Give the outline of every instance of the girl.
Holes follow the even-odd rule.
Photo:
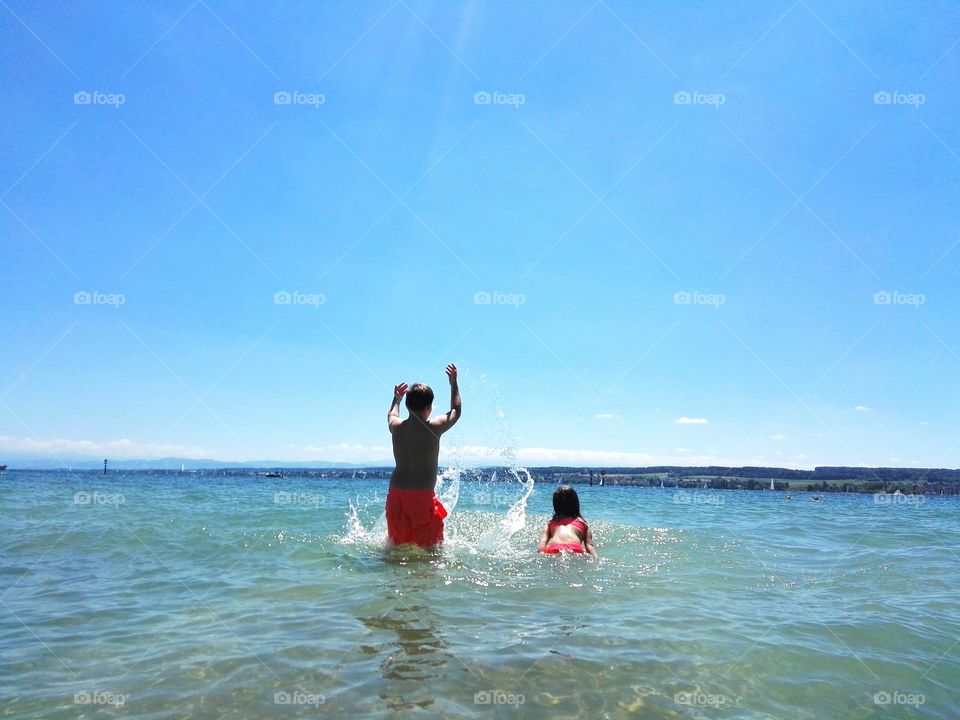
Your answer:
[[[596,556],[592,541],[592,533],[580,513],[579,497],[571,486],[562,486],[555,491],[553,498],[554,516],[545,529],[537,548],[539,552],[555,554],[565,551],[577,553],[586,553]]]

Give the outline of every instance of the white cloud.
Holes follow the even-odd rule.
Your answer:
[[[771,435],[770,438],[772,440],[781,441],[786,439],[787,438],[783,435],[781,434]]]
[[[652,456],[646,453],[636,452],[589,450],[578,450],[530,447],[518,449],[516,453],[517,461],[525,465],[600,465],[623,466],[652,464]]]
[[[617,415],[612,413],[601,413],[594,415],[595,419],[606,420],[613,419],[617,417]]]
[[[705,425],[709,423],[709,420],[706,418],[692,418],[683,416],[674,420],[674,424],[685,425]]]
[[[18,438],[0,435],[0,450],[24,455],[77,457],[84,456],[121,459],[160,458],[173,456],[189,458],[217,459],[217,453],[200,447],[169,444],[146,443],[123,439],[108,441],[76,440],[57,438],[52,439]]]
[[[280,449],[248,448],[241,452],[175,445],[142,443],[126,439],[104,442],[80,440],[17,438],[0,436],[0,454],[17,454],[36,457],[65,457],[97,459],[158,459],[164,457],[178,457],[242,462],[261,460],[284,461],[294,465],[299,461],[323,460],[361,464],[376,463],[392,464],[392,451],[389,446],[343,443],[285,446]],[[465,467],[490,465],[537,466],[623,467],[661,465],[711,465],[734,466],[761,464],[768,459],[763,456],[750,458],[714,455],[686,448],[676,448],[673,453],[655,453],[630,450],[606,450],[539,447],[506,448],[445,442],[441,448],[440,465],[456,465]]]
[[[862,412],[872,412],[872,408],[862,405],[857,405],[853,408],[855,411]]]
[[[385,446],[369,446],[358,444],[338,443],[340,444],[316,445],[306,445],[298,450],[293,450],[289,453],[288,458],[278,458],[283,459],[310,461],[308,460],[327,460],[333,462],[353,462],[360,463],[385,460],[392,457],[392,448]]]

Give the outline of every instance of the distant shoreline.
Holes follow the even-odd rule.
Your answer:
[[[590,468],[570,466],[527,467],[536,482],[543,484],[573,484],[578,485],[670,488],[692,490],[769,490],[785,492],[801,492],[924,495],[960,495],[960,469],[823,466],[810,470],[753,466],[730,467],[720,466],[661,466]],[[263,476],[269,471],[280,476],[340,479],[389,479],[394,467],[384,465],[353,467],[284,466],[280,464],[259,466],[226,464],[210,467],[190,467],[182,470],[163,467],[135,466],[134,461],[119,461],[108,469],[109,475],[144,473],[161,475],[218,476],[236,475]],[[63,472],[102,473],[102,467],[62,467],[26,468],[9,467],[6,472]],[[507,470],[506,466],[487,466],[470,469],[483,480]]]

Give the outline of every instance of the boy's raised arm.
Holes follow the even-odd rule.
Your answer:
[[[395,386],[393,400],[387,418],[388,422],[388,426],[391,432],[402,423],[399,407],[401,399],[408,389],[407,383],[402,383]]]
[[[446,366],[446,373],[450,383],[451,393],[450,410],[445,414],[432,421],[431,425],[440,430],[440,432],[444,432],[454,425],[459,419],[461,414],[461,400],[457,378],[457,367],[453,364]]]

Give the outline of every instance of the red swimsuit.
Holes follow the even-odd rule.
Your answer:
[[[563,551],[569,551],[581,554],[585,552],[584,546],[582,542],[561,542],[551,543],[549,539],[553,534],[555,527],[570,525],[585,539],[587,534],[587,524],[580,518],[566,518],[561,520],[549,522],[547,527],[548,539],[548,544],[540,551],[549,554],[557,554]]]

